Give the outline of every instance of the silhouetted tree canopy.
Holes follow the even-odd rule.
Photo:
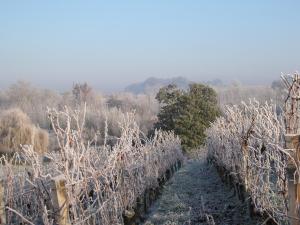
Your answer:
[[[72,92],[74,97],[76,101],[76,102],[80,104],[80,103],[87,102],[89,97],[90,97],[92,93],[92,89],[86,82],[82,84],[78,83],[77,83],[73,85],[73,89]]]

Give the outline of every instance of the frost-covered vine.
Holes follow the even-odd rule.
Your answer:
[[[227,106],[222,117],[218,118],[207,131],[207,143],[209,158],[220,168],[234,178],[236,183],[243,185],[250,196],[252,202],[256,210],[262,214],[267,215],[279,224],[283,224],[287,221],[288,199],[288,182],[286,174],[287,165],[291,152],[284,148],[284,143],[285,127],[282,117],[277,115],[275,105],[266,103],[261,105],[257,100],[252,100],[247,103],[243,102],[240,106]]]
[[[21,160],[26,162],[25,168],[18,172],[14,168],[15,163],[3,158],[3,169],[5,205],[7,223],[18,224],[22,222],[37,224],[57,224],[57,212],[53,206],[49,182],[58,177],[64,179],[68,203],[68,218],[69,224],[122,224],[124,212],[129,211],[136,206],[137,198],[144,194],[146,189],[154,189],[158,187],[159,181],[171,167],[183,159],[180,143],[180,139],[171,132],[156,131],[153,139],[148,139],[142,134],[131,113],[125,114],[120,122],[121,136],[114,146],[105,145],[97,146],[95,141],[87,142],[84,138],[84,126],[85,110],[75,111],[65,108],[64,112],[53,109],[48,110],[50,119],[59,144],[59,152],[46,153],[48,163],[42,162],[38,154],[33,150],[32,146],[24,146],[21,155]]]

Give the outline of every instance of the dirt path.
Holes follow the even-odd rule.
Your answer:
[[[247,212],[247,208],[245,204],[240,202],[234,194],[233,190],[223,184],[215,169],[206,163],[205,159],[199,160],[201,161],[188,160],[181,170],[180,170],[168,181],[163,190],[161,196],[152,207],[144,225],[152,224],[156,225],[165,224],[187,224],[205,224],[228,225],[251,225],[262,224],[261,221],[250,219]],[[213,221],[210,223],[206,221]]]

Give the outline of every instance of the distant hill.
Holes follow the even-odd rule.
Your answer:
[[[157,78],[153,77],[151,77],[149,78],[143,82],[132,84],[126,87],[125,90],[126,92],[130,92],[136,94],[149,94],[158,92],[158,90],[162,87],[170,84],[174,84],[178,86],[181,89],[187,89],[189,84],[192,82],[183,77],[178,77],[166,79]]]

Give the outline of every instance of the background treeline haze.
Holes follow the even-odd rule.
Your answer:
[[[56,148],[55,140],[47,113],[47,107],[61,110],[66,106],[73,109],[81,107],[86,104],[87,109],[85,126],[86,130],[85,134],[87,140],[93,140],[96,133],[98,135],[97,142],[103,142],[104,134],[106,128],[108,135],[107,140],[113,144],[120,135],[119,123],[124,113],[131,112],[135,112],[135,119],[143,132],[146,136],[158,121],[158,114],[161,106],[156,97],[159,88],[166,85],[167,81],[159,82],[152,79],[145,92],[134,93],[127,89],[126,92],[120,92],[112,94],[104,94],[95,90],[88,83],[75,83],[68,91],[62,92],[46,89],[36,87],[27,82],[20,81],[5,89],[0,90],[0,113],[2,120],[9,121],[8,115],[10,115],[15,122],[19,119],[18,129],[23,126],[25,134],[28,130],[27,126],[32,123],[36,131],[44,130],[49,133],[49,139],[45,145],[49,146],[48,149],[52,150]],[[243,85],[237,82],[234,82],[228,85],[223,85],[222,82],[212,83],[207,84],[214,88],[217,94],[218,103],[221,109],[225,105],[240,104],[241,101],[247,101],[251,96],[262,102],[273,100],[279,106],[283,104],[284,93],[282,93],[281,81],[274,81],[270,86],[255,86]],[[7,132],[11,132],[6,126],[13,126],[7,123],[0,125],[0,135],[7,136]],[[6,152],[7,150],[3,149],[3,139],[0,145],[0,151]],[[185,85],[176,85],[184,89],[188,81],[184,79]],[[151,90],[151,81],[154,86]],[[42,134],[36,132],[41,138]],[[6,110],[12,110],[8,114]],[[175,81],[171,79],[170,82]]]

